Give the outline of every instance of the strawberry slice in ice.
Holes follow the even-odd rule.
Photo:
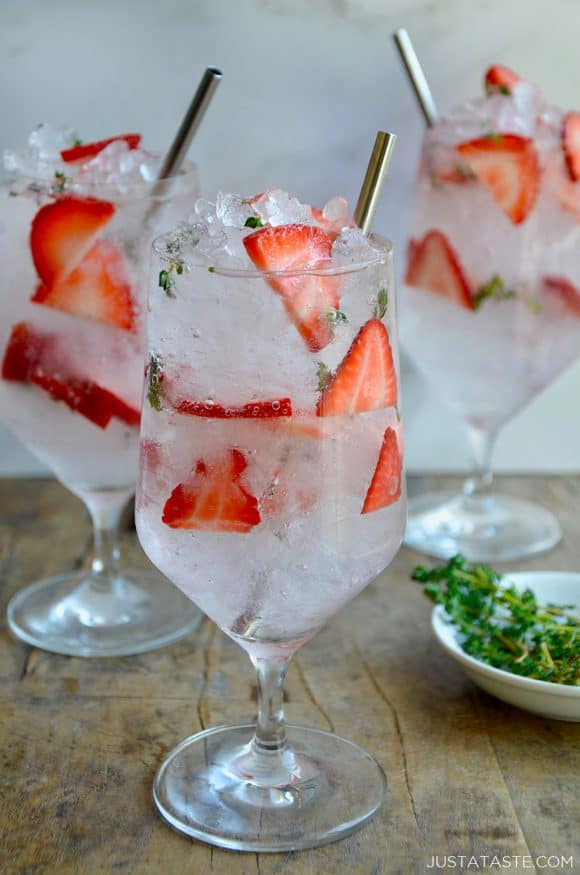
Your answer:
[[[457,253],[447,237],[440,230],[432,229],[419,240],[412,239],[409,243],[407,269],[405,279],[407,285],[437,294],[467,309],[473,309],[473,303],[469,284]]]
[[[62,401],[71,409],[101,428],[105,429],[113,417],[131,426],[138,426],[141,413],[116,395],[93,381],[67,373],[57,347],[59,342],[54,335],[46,334],[23,322],[14,326],[2,362],[1,376],[5,381],[26,383],[36,386],[56,401]]]
[[[327,416],[358,413],[395,405],[397,401],[397,383],[392,351],[387,330],[384,324],[378,319],[372,319],[363,325],[353,342],[349,350],[322,393],[317,406],[318,416]]]
[[[30,236],[30,243],[33,261],[42,284],[49,288],[67,277],[81,261],[103,229],[113,217],[116,207],[111,203],[95,199],[66,196],[41,207],[32,221]]]
[[[302,224],[292,224],[274,227],[268,226],[246,236],[243,242],[249,257],[258,268],[265,271],[299,271],[322,267],[331,260],[332,252],[332,236],[321,228]],[[322,276],[309,273],[293,277],[268,277],[268,285],[282,297],[288,315],[311,351],[319,351],[332,341],[333,333],[328,315],[340,307],[338,277]]]
[[[121,250],[109,240],[98,240],[86,254],[78,265],[65,277],[51,286],[39,285],[31,300],[36,303],[55,308],[75,316],[113,325],[124,330],[135,331],[135,314],[124,256]]]
[[[512,134],[491,134],[485,137],[458,144],[457,150],[481,183],[488,189],[495,200],[514,224],[518,224],[524,221],[534,208],[539,191],[540,169],[538,154],[533,140]]]
[[[227,406],[211,401],[199,401],[188,399],[183,399],[177,403],[177,411],[182,414],[204,418],[228,419],[233,418],[258,419],[285,417],[292,417],[292,403],[290,398],[269,400],[256,400],[240,405]]]
[[[392,427],[388,427],[385,432],[377,464],[370,484],[368,488],[361,513],[364,514],[376,511],[388,506],[399,500],[401,493],[402,463],[400,455],[396,433]]]
[[[500,93],[506,95],[511,95],[521,79],[517,74],[508,67],[500,64],[495,64],[488,68],[484,77],[484,83],[486,94]]]
[[[80,144],[61,151],[61,157],[63,161],[67,163],[90,159],[96,155],[113,142],[124,141],[131,150],[138,148],[141,141],[141,134],[130,133],[132,134],[124,134],[85,144]]]
[[[186,481],[177,485],[165,503],[162,516],[163,522],[171,528],[220,532],[248,533],[261,522],[257,499],[245,488],[241,479],[248,465],[242,451],[230,448],[222,459],[208,465],[202,458],[198,460]]]

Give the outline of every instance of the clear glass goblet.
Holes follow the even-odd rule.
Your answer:
[[[154,236],[188,214],[198,189],[197,170],[190,164],[177,178],[160,184],[141,182],[126,186],[77,181],[62,174],[56,179],[15,174],[1,191],[0,254],[9,283],[4,283],[0,298],[0,416],[7,426],[89,508],[94,530],[94,551],[90,567],[48,578],[18,591],[8,605],[8,622],[12,632],[27,643],[52,652],[80,656],[113,656],[134,654],[165,645],[198,626],[201,613],[155,571],[132,570],[122,566],[117,528],[123,511],[134,492],[138,465],[138,432],[143,376],[148,253]]]
[[[441,559],[461,552],[471,561],[499,562],[522,558],[554,547],[561,538],[561,527],[552,513],[536,503],[505,495],[492,488],[492,451],[500,429],[580,355],[580,260],[577,243],[580,226],[580,186],[569,181],[560,144],[559,128],[546,126],[537,142],[513,135],[494,134],[458,147],[444,122],[427,132],[412,205],[409,249],[401,308],[401,335],[405,350],[437,394],[458,413],[466,425],[476,467],[460,494],[435,492],[414,496],[409,503],[409,521],[404,543]],[[538,171],[537,191],[533,187],[524,214],[508,215],[493,195],[492,149],[502,154],[525,152],[528,167]],[[473,173],[464,153],[489,150],[489,184]]]
[[[406,509],[402,464],[402,427],[398,410],[398,360],[391,245],[375,237],[371,256],[359,263],[297,265],[288,274],[241,269],[235,256],[218,266],[197,253],[194,227],[188,245],[186,235],[162,237],[154,245],[148,338],[148,385],[142,415],[140,469],[136,516],[139,538],[150,559],[228,635],[247,652],[258,675],[258,724],[217,727],[187,738],[167,757],[155,779],[154,800],[162,816],[177,830],[217,846],[246,851],[280,851],[318,846],[345,836],[365,823],[380,807],[385,793],[385,774],[373,758],[355,744],[324,731],[284,725],[283,681],[290,657],[388,565],[401,545]],[[316,323],[315,301],[331,295],[338,309],[320,314],[327,337],[314,343],[297,331],[295,301],[301,301],[300,326]],[[170,272],[171,297],[158,287]],[[286,231],[263,228],[255,234]]]

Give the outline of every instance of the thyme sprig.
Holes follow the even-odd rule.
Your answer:
[[[442,605],[451,623],[459,633],[459,644],[465,652],[494,667],[525,677],[573,686],[580,685],[580,618],[573,613],[573,608],[567,605],[539,604],[531,589],[519,590],[512,585],[502,583],[501,576],[487,565],[470,566],[462,556],[456,555],[444,566],[430,570],[422,566],[415,567],[411,578],[423,585],[425,595],[438,605]]]

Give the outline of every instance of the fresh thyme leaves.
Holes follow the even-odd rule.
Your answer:
[[[318,384],[318,391],[323,392],[327,386],[332,376],[332,374],[328,367],[322,362],[318,362],[317,372]]]
[[[65,191],[68,180],[68,177],[61,171],[57,170],[54,175],[55,181],[53,184],[52,189],[54,193],[61,193]]]
[[[213,266],[208,266],[208,272],[213,273],[215,272],[215,267]]]
[[[572,686],[580,685],[580,618],[574,615],[570,606],[540,605],[530,589],[519,591],[513,586],[501,584],[501,576],[490,567],[483,565],[470,566],[462,556],[456,555],[444,566],[430,570],[420,565],[413,570],[412,578],[423,585],[425,594],[436,604],[442,605],[450,621],[460,633],[460,644],[465,652],[494,667],[522,676]]]
[[[326,317],[328,322],[332,325],[336,325],[348,322],[347,317],[345,313],[340,310],[336,309],[331,309],[326,312]]]
[[[374,310],[374,314],[375,318],[379,319],[383,319],[386,313],[388,304],[388,292],[386,288],[381,288],[378,293],[377,300]]]
[[[148,365],[147,378],[147,397],[151,407],[158,411],[162,410],[161,396],[162,398],[161,384],[163,376],[161,361],[155,354],[151,354]]]
[[[177,259],[171,258],[167,269],[162,269],[159,274],[158,284],[160,288],[162,288],[168,297],[174,298],[175,279],[174,274],[181,275],[184,271],[184,265],[182,261]]]
[[[82,145],[82,140],[78,138],[77,138],[74,140],[73,147],[78,147]]]
[[[499,275],[495,274],[487,283],[481,286],[473,297],[472,301],[475,309],[479,309],[485,300],[491,299],[500,300],[504,300],[516,297],[515,291],[506,288],[505,283]]]
[[[263,227],[262,219],[258,216],[250,216],[245,220],[244,226],[250,228],[258,228]]]

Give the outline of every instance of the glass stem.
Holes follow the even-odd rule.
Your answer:
[[[285,658],[262,658],[250,657],[257,673],[258,709],[258,716],[253,745],[256,752],[270,753],[281,753],[287,749],[288,745],[285,728],[283,704],[283,691],[285,678],[289,660]]]
[[[111,577],[118,571],[120,558],[119,533],[119,524],[126,500],[125,494],[113,500],[110,496],[105,503],[98,500],[85,499],[90,513],[93,525],[93,553],[91,563],[91,573],[96,582],[109,586]]]
[[[470,443],[475,465],[472,476],[465,483],[463,488],[464,496],[475,499],[484,499],[488,496],[491,489],[493,476],[492,475],[491,460],[497,434],[482,428],[470,425],[468,427]]]

